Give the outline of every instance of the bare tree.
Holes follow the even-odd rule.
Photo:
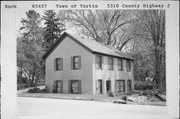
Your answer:
[[[156,84],[157,88],[160,89],[160,93],[161,92],[165,90],[165,10],[145,10],[147,11],[142,11],[141,15],[143,23],[145,27],[144,27],[145,29],[144,30],[148,32],[146,33],[149,33],[151,40],[152,38],[153,47],[154,59],[155,59],[154,63],[155,73],[155,79],[154,77]]]
[[[80,29],[81,34],[87,36],[92,39],[102,43],[106,45],[111,45],[119,49],[120,51],[126,45],[128,41],[132,39],[132,36],[126,32],[124,32],[130,25],[132,23],[135,21],[135,17],[132,12],[131,10],[131,12],[124,10],[78,10],[72,11],[74,10],[70,10],[65,13],[65,16],[60,16],[61,18],[67,22],[71,22],[74,25]],[[128,35],[129,37],[126,36]]]

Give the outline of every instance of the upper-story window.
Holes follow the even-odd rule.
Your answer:
[[[118,59],[118,69],[119,71],[123,71],[123,60],[122,59]]]
[[[113,63],[114,65],[113,59],[114,58],[110,57],[108,59],[108,68],[109,70],[113,70]]]
[[[79,56],[73,56],[72,59],[72,69],[73,69],[77,70],[81,68],[81,57]]]
[[[56,58],[55,61],[54,65],[55,63],[55,71],[59,71],[63,70],[63,58]]]
[[[130,71],[131,69],[131,64],[130,60],[126,60],[126,65],[127,71]]]
[[[96,69],[102,69],[102,56],[100,55],[96,55]]]

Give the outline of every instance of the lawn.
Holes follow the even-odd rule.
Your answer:
[[[17,95],[20,97],[28,97],[45,98],[61,99],[76,100],[82,100],[95,101],[108,102],[113,103],[113,102],[118,100],[119,101],[123,101],[122,98],[125,95],[110,97],[107,95],[100,95],[84,94],[67,94],[51,93],[22,93]],[[152,96],[153,97],[145,101],[145,103],[141,103],[137,102],[126,101],[127,104],[133,104],[144,105],[148,105],[165,106],[167,102],[161,101],[157,98],[158,97]]]

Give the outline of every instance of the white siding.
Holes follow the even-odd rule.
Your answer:
[[[132,80],[132,83],[133,84],[134,79],[133,72],[133,64],[131,61],[131,71],[127,72],[126,65],[126,61],[127,60],[123,59],[123,71],[118,71],[118,58],[113,58],[114,62],[113,70],[109,70],[108,67],[108,56],[103,56],[102,54],[103,58],[103,64],[102,69],[96,69],[95,64],[96,63],[95,60],[96,54],[93,54],[93,87],[94,85],[93,89],[93,93],[96,94],[96,81],[97,79],[101,79],[104,80],[103,91],[103,93],[107,93],[106,90],[106,80],[111,80],[111,89],[114,93],[115,89],[115,80],[120,79],[126,80],[125,81],[125,88],[126,88],[125,90],[127,91],[127,80],[130,79]],[[134,90],[134,86],[132,85],[132,90],[133,88]]]

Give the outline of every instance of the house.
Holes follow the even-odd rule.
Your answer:
[[[57,93],[77,93],[100,94],[105,94],[109,91],[112,91],[114,93],[125,93],[130,91],[134,89],[133,63],[133,59],[125,54],[102,44],[96,42],[92,40],[84,39],[76,35],[65,32],[62,35],[60,39],[56,41],[56,42],[47,52],[43,57],[45,59],[46,69],[46,73],[45,78],[46,76],[45,84],[50,91],[53,92],[53,88],[57,89]]]

